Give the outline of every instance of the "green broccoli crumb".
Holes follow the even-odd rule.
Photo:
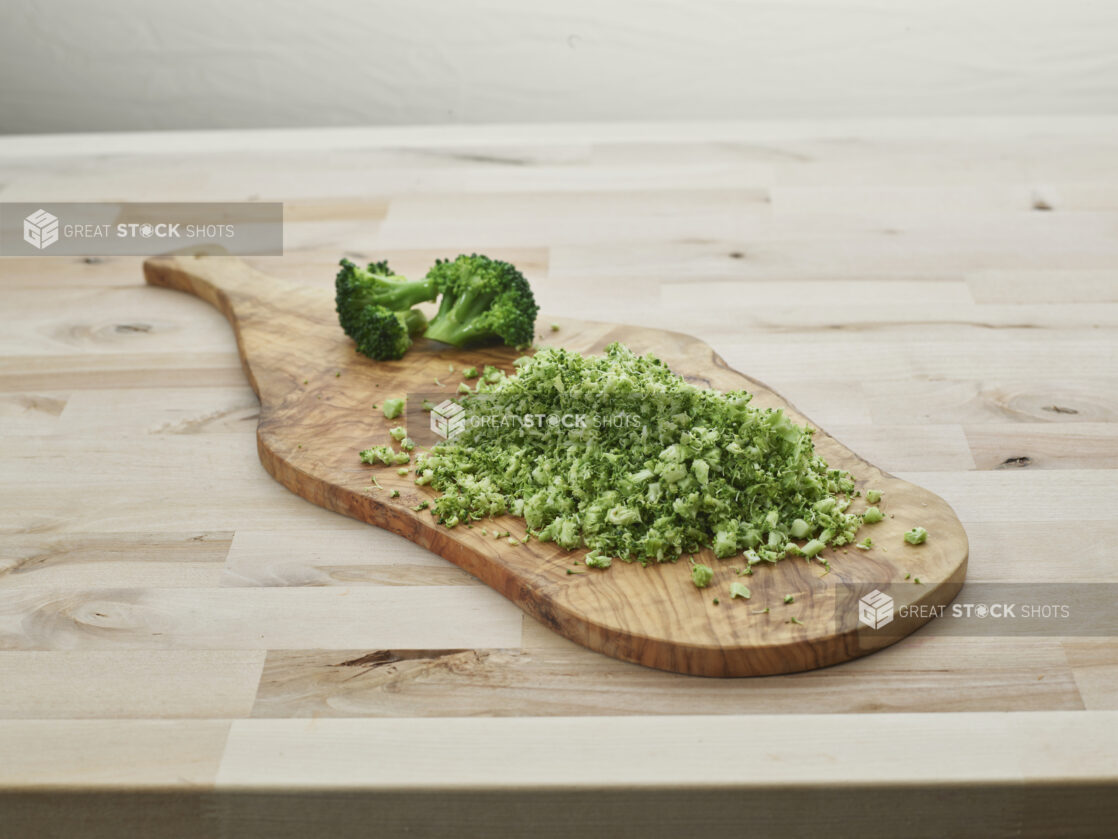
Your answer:
[[[435,406],[429,399],[423,399],[421,407],[424,412],[428,412],[432,411]]]
[[[904,541],[912,545],[916,545],[923,544],[926,540],[928,533],[923,527],[915,527],[904,534]]]
[[[399,441],[405,438],[407,433],[404,427],[398,426],[390,429],[389,434],[394,440]]]
[[[479,373],[477,368],[473,366],[462,369],[462,374],[464,379],[473,379],[478,377]]]
[[[405,399],[401,398],[391,398],[384,401],[382,410],[383,416],[387,419],[394,419],[402,414],[405,404]]]
[[[866,537],[863,541],[856,544],[856,547],[864,550],[868,550],[873,547],[873,543],[871,537]]]
[[[730,586],[731,599],[738,598],[749,600],[751,597],[751,592],[749,588],[740,582],[733,582]]]
[[[549,326],[552,332],[556,332],[560,331],[560,325],[557,323],[553,323]]]
[[[915,577],[917,578],[914,578],[913,583],[918,585],[922,584],[922,583],[919,577]]]
[[[410,473],[408,467],[402,467],[397,469],[397,475],[401,476],[405,476]]]
[[[418,512],[428,508],[430,503],[426,500],[423,500],[417,505],[411,508],[414,511]]]
[[[713,578],[713,569],[707,565],[694,563],[692,558],[691,580],[696,587],[701,589],[709,586]]]
[[[874,489],[868,489],[865,494],[865,497],[868,504],[875,505],[882,499],[883,495],[882,491]]]
[[[786,594],[783,601],[786,604],[790,604],[794,602],[794,595],[790,594]]]
[[[587,566],[602,569],[607,569],[611,567],[612,559],[602,554],[598,551],[594,550],[589,552],[584,559]]]
[[[882,521],[885,518],[877,506],[869,506],[863,514],[863,521],[867,524],[874,524]]]

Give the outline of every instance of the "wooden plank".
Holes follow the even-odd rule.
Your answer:
[[[512,605],[484,587],[390,587],[370,586],[350,588],[326,587],[311,588],[107,589],[82,590],[25,588],[7,594],[0,603],[0,650],[158,650],[350,649],[356,644],[372,648],[410,644],[435,647],[463,644],[479,647],[516,646],[521,638],[521,615]]]
[[[1118,489],[1109,470],[1070,469],[1066,470],[1039,470],[1026,475],[1027,470],[1005,470],[957,473],[936,472],[900,473],[908,480],[931,487],[948,499],[963,521],[994,522],[1031,522],[1110,521],[1118,500]]]
[[[803,788],[875,784],[888,785],[962,783],[1040,783],[1060,776],[1067,782],[1090,780],[1111,785],[1118,783],[1118,711],[1006,713],[830,715],[823,714],[704,717],[553,717],[544,726],[531,718],[234,720],[216,786],[221,790],[284,788],[295,785],[303,789],[528,789],[540,787],[582,789],[616,786],[620,778],[628,788],[703,787],[738,791],[791,785]],[[859,761],[845,761],[851,740],[858,742]],[[417,743],[439,744],[437,751],[417,747]]]
[[[965,427],[964,431],[977,467],[981,469],[1118,469],[1118,424],[1085,422],[1071,423],[1033,423],[985,424]]]
[[[1016,710],[1076,710],[1084,705],[1058,639],[1009,639],[916,637],[882,652],[829,670],[764,680],[700,681],[633,665],[620,665],[563,639],[536,622],[526,623],[524,649],[269,651],[253,712],[253,718],[582,716],[697,715],[846,713],[1003,711],[1007,692],[1014,695]],[[827,696],[819,698],[824,683]]]
[[[263,651],[200,651],[167,649],[154,656],[150,650],[108,651],[0,651],[0,682],[5,686],[0,695],[0,720],[87,719],[225,719],[248,716],[253,705],[265,655]]]
[[[366,586],[481,586],[480,582],[458,567],[402,537],[392,534],[363,528],[344,530],[316,530],[304,532],[238,531],[229,552],[222,584],[228,586]]]
[[[1118,639],[1110,638],[1065,639],[1063,646],[1080,694],[1087,709],[1113,711],[1118,709]]]
[[[980,303],[1017,304],[1055,303],[1062,304],[1087,303],[1118,303],[1118,273],[1113,270],[1079,271],[1055,268],[1044,271],[1021,269],[1006,271],[987,270],[972,272],[966,278],[976,301]]]
[[[122,389],[92,389],[75,391],[69,398],[57,424],[57,432],[69,435],[90,435],[98,438],[127,436],[132,437],[139,434],[178,435],[238,433],[245,437],[254,434],[259,412],[259,402],[245,382],[239,386],[226,387],[168,388],[154,386]]]
[[[232,532],[201,532],[171,533],[160,531],[132,533],[32,533],[5,537],[5,555],[0,561],[0,587],[8,591],[31,587],[56,587],[79,589],[102,587],[205,587],[218,586],[233,536]]]
[[[0,720],[0,784],[8,791],[71,788],[90,790],[115,788],[135,791],[173,787],[185,790],[193,788],[212,788],[226,742],[230,722],[222,720],[40,720]]]

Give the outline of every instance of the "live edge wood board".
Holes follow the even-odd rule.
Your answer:
[[[583,555],[533,540],[516,546],[481,534],[482,527],[524,535],[524,522],[511,517],[449,530],[437,524],[429,512],[411,509],[436,494],[389,469],[360,464],[358,450],[389,441],[387,430],[403,420],[388,421],[372,405],[392,396],[435,390],[436,378],[450,392],[458,385],[462,367],[490,364],[509,370],[517,352],[504,347],[462,351],[421,339],[400,362],[374,362],[358,354],[337,324],[331,291],[273,279],[229,257],[163,257],[148,260],[144,266],[147,283],[196,294],[225,313],[235,332],[245,372],[261,403],[257,440],[261,463],[277,481],[312,503],[398,533],[465,569],[561,635],[603,654],[661,669],[704,676],[748,676],[795,672],[840,663],[892,644],[928,621],[932,606],[949,603],[964,582],[968,553],[966,533],[948,503],[931,492],[887,474],[854,454],[820,429],[814,434],[817,450],[831,466],[852,472],[861,488],[883,489],[885,522],[863,528],[877,547],[829,550],[830,568],[798,558],[760,566],[745,580],[752,592],[751,600],[729,599],[729,585],[744,562],[697,556],[716,570],[711,588],[695,589],[686,561],[649,567],[617,561],[609,571],[588,570],[581,562]],[[706,344],[690,335],[638,327],[540,317],[540,324],[559,323],[559,331],[542,330],[538,342],[591,354],[618,340],[640,353],[652,352],[690,382],[723,390],[748,389],[759,407],[782,407],[796,422],[811,422],[763,384],[732,369]],[[894,598],[894,621],[876,630],[858,621],[858,598],[877,588]],[[407,405],[406,426],[425,427],[430,418],[417,403]],[[916,524],[930,533],[925,545],[907,546],[901,535]]]

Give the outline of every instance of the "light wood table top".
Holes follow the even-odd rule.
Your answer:
[[[399,537],[321,510],[278,486],[258,464],[254,434],[257,409],[226,321],[200,300],[143,285],[139,258],[0,258],[0,811],[17,829],[119,836],[122,824],[165,835],[260,835],[355,835],[372,824],[417,835],[499,835],[515,822],[536,835],[731,834],[748,826],[756,835],[1090,835],[1118,817],[1118,638],[951,636],[930,626],[883,652],[825,670],[762,679],[710,680],[653,671],[600,656],[556,636],[457,568]],[[0,201],[284,201],[286,257],[250,260],[269,274],[327,286],[340,254],[386,257],[405,275],[465,249],[510,259],[531,278],[544,314],[625,322],[695,333],[873,463],[942,495],[961,516],[971,541],[969,582],[1118,582],[1118,118],[422,128],[0,138]]]

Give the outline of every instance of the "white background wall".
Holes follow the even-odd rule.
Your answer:
[[[0,0],[0,132],[623,119],[828,117],[833,116],[1118,113],[1118,0],[570,0],[394,0],[96,0]]]

